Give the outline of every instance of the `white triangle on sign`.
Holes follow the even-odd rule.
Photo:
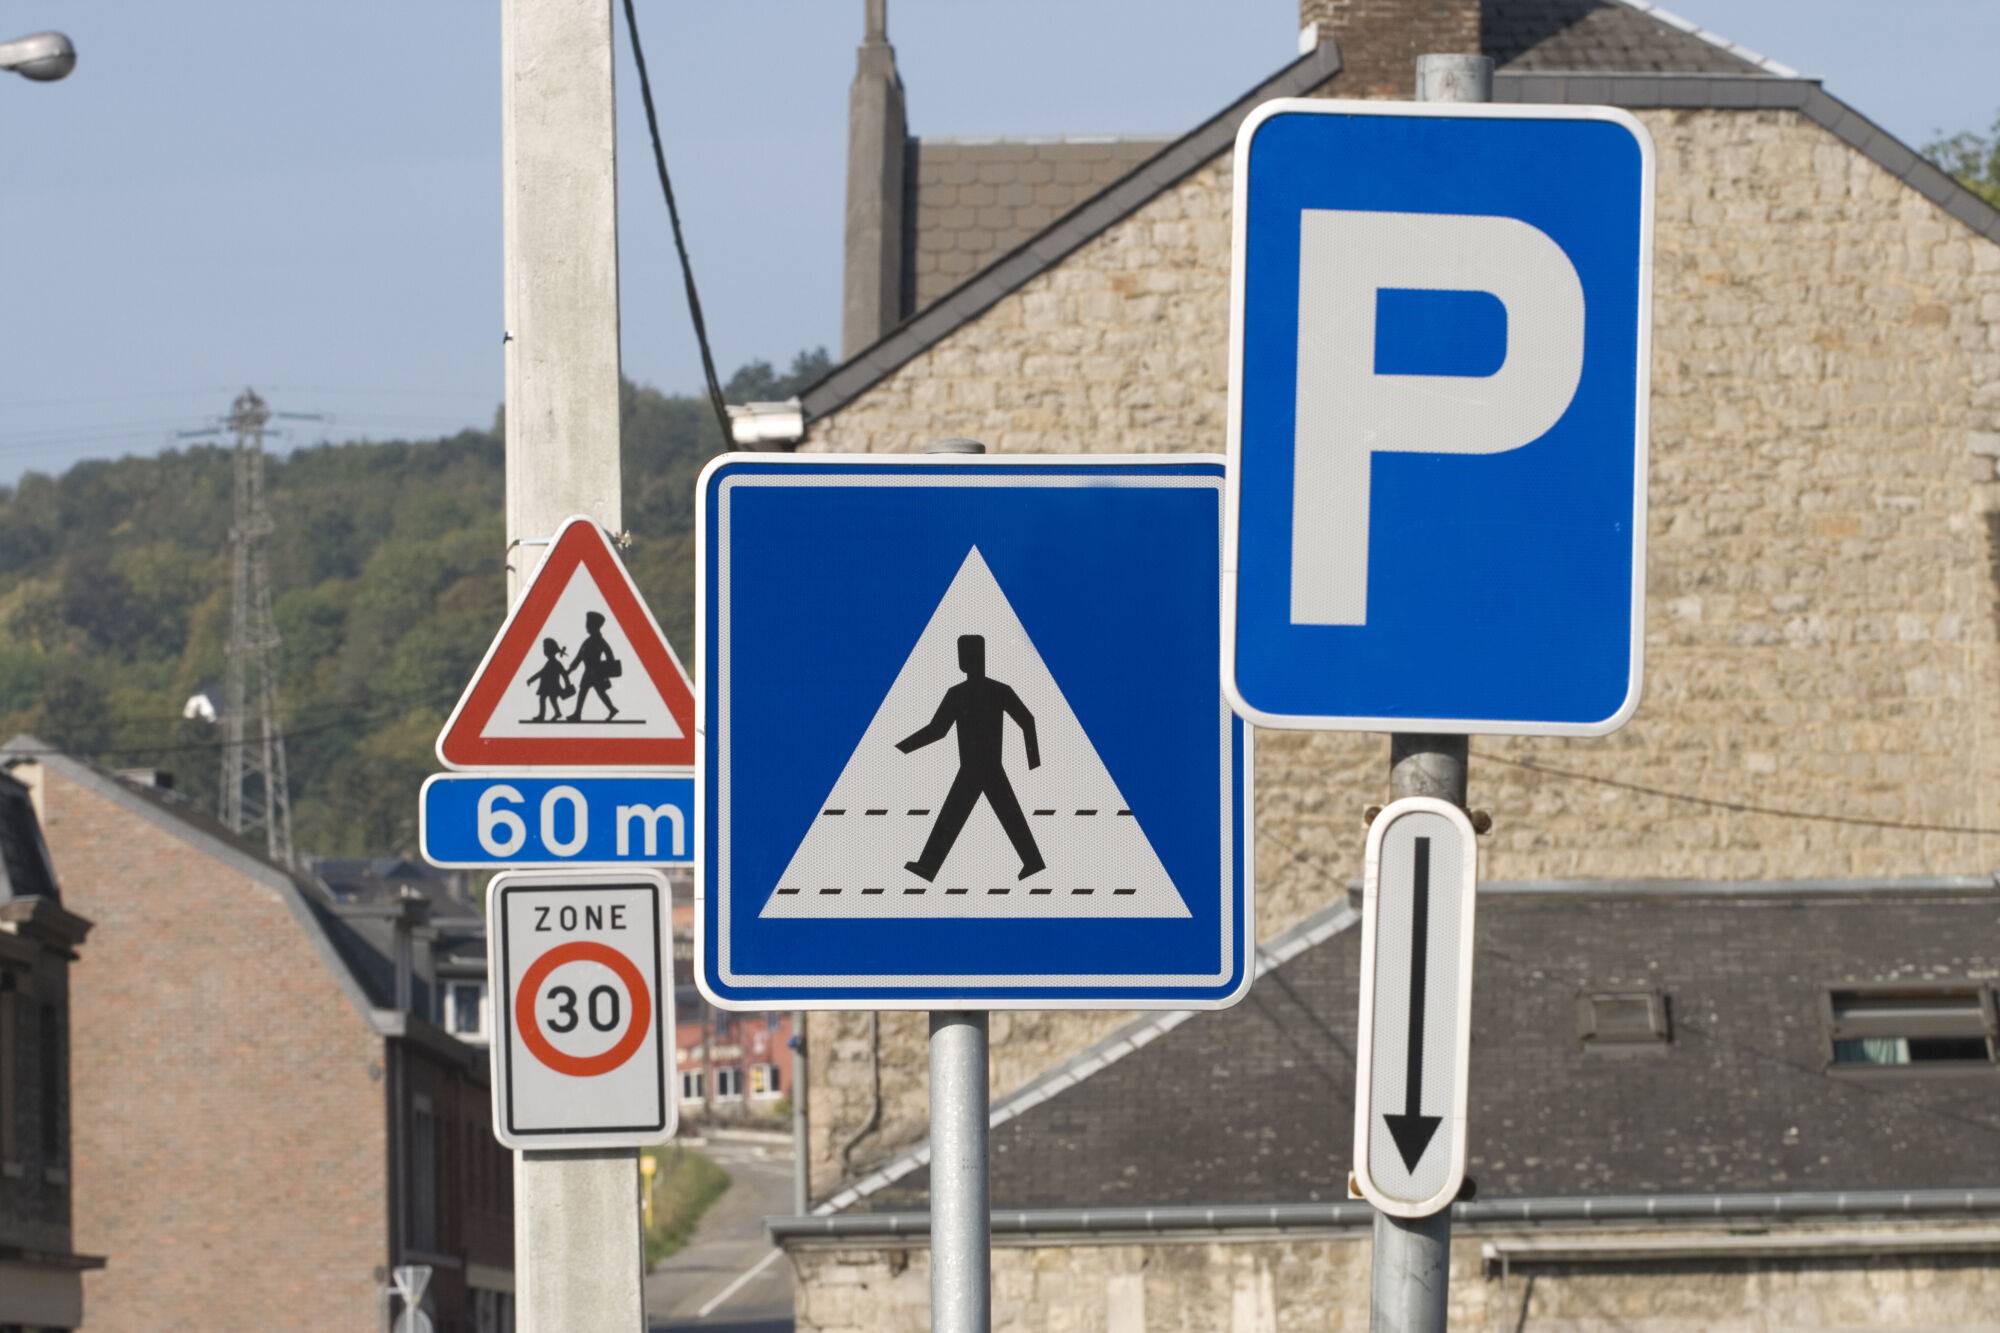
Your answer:
[[[491,716],[477,733],[483,739],[551,738],[574,739],[679,738],[685,734],[647,672],[617,616],[609,614],[607,601],[588,565],[575,566],[541,626],[534,644],[508,681]],[[580,701],[575,692],[585,681],[574,662],[589,634],[588,616],[594,613],[603,618],[597,630],[622,672]],[[550,663],[544,644],[553,639],[563,654],[553,659],[568,679],[569,695],[542,699],[540,675]],[[581,721],[569,721],[582,702]]]
[[[760,914],[769,918],[1184,918],[1190,915],[1177,889],[976,546],[965,558]],[[955,786],[973,797],[970,812],[928,878],[905,863],[921,862]],[[983,642],[985,684],[945,697],[973,675],[961,666],[961,637],[978,636]],[[1033,722],[1041,764],[1029,769],[1024,727],[1005,703],[1008,689]],[[1011,790],[1028,835],[1019,845],[1005,827],[994,797],[1004,806]],[[997,731],[1000,777],[989,760]],[[961,746],[968,743],[973,753],[962,763]],[[925,741],[904,752],[898,743]]]

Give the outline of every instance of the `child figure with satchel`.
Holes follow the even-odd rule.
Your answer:
[[[586,615],[587,636],[575,656],[570,670],[582,673],[576,684],[577,703],[568,721],[578,722],[589,696],[594,692],[604,703],[608,711],[605,721],[614,720],[620,711],[610,698],[608,691],[610,681],[622,675],[622,663],[616,659],[601,632],[606,618],[601,612],[591,612]]]

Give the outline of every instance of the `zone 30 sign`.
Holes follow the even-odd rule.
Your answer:
[[[674,1133],[676,1110],[667,1071],[667,1034],[673,1032],[673,992],[666,980],[662,942],[669,888],[656,871],[623,870],[594,879],[530,872],[503,874],[495,878],[488,895],[489,974],[494,978],[498,1029],[492,1048],[495,1133],[509,1147],[636,1147],[664,1141]]]

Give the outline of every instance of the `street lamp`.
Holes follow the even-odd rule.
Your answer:
[[[53,81],[62,79],[72,71],[76,63],[76,52],[71,40],[64,34],[52,31],[33,34],[0,44],[0,69],[12,70],[33,81]]]

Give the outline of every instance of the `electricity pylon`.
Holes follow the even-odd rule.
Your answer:
[[[265,542],[274,529],[264,499],[264,435],[272,414],[264,399],[249,388],[235,400],[223,426],[235,434],[233,519],[230,534],[232,601],[230,634],[227,646],[220,802],[221,822],[241,835],[263,828],[270,858],[291,866],[294,858],[284,738],[278,720],[277,650],[280,642],[273,616]]]

